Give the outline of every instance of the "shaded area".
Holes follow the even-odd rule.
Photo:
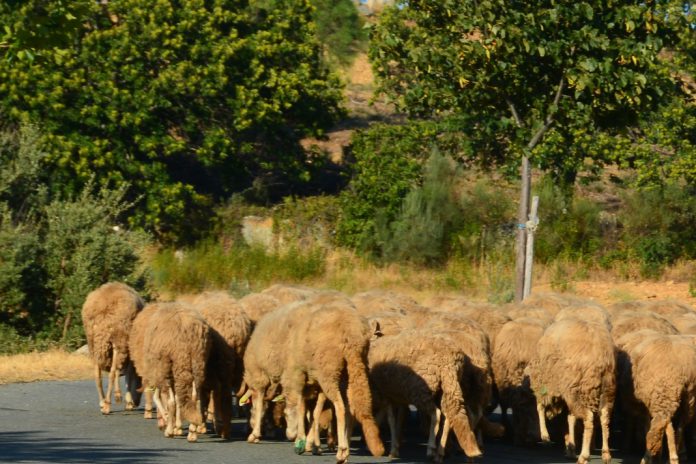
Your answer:
[[[36,461],[66,463],[92,463],[96,461],[100,462],[119,463],[146,462],[158,457],[163,457],[166,453],[161,450],[147,449],[134,447],[124,448],[66,438],[57,438],[44,432],[24,432],[0,432],[0,450],[2,450],[2,460],[11,462],[24,461]],[[185,450],[176,450],[180,453]]]

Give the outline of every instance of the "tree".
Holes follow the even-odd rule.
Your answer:
[[[551,132],[571,146],[581,135],[591,137],[602,131],[618,130],[636,122],[640,113],[652,110],[663,96],[675,87],[665,67],[657,65],[658,52],[673,43],[686,25],[678,5],[660,1],[569,1],[510,2],[503,0],[412,0],[387,10],[374,30],[370,53],[379,81],[379,88],[412,115],[429,116],[450,112],[463,113],[476,122],[471,129],[471,135],[481,140],[482,156],[486,155],[486,141],[503,143],[506,162],[520,163],[523,186],[530,180],[529,160],[541,168],[553,170],[557,179],[573,182],[587,155],[583,150],[566,150],[557,143],[545,143]],[[527,218],[529,189],[522,188],[518,222],[523,225]],[[518,270],[524,268],[524,231],[521,227],[518,236]],[[522,283],[518,282],[517,299],[521,298]],[[594,160],[600,164],[606,160],[600,158]]]
[[[64,48],[45,47],[40,60],[0,61],[0,114],[12,121],[33,120],[47,133],[48,164],[51,170],[51,189],[74,196],[94,174],[99,185],[130,183],[129,200],[141,196],[131,223],[153,231],[163,240],[180,241],[197,237],[209,222],[213,202],[259,184],[279,197],[311,174],[310,164],[298,141],[303,135],[320,133],[341,114],[339,81],[323,65],[321,48],[316,38],[311,7],[307,0],[280,0],[269,2],[138,0],[114,0],[99,3],[90,1],[81,26]],[[34,0],[22,11],[28,14],[41,6],[50,17],[60,14],[62,3]],[[11,20],[25,24],[27,17],[19,19],[0,17],[0,28]]]

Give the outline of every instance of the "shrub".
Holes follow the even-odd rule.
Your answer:
[[[318,39],[325,46],[330,61],[343,66],[348,65],[358,50],[365,48],[367,40],[367,33],[355,4],[353,0],[310,0],[315,9],[313,16],[316,22]]]

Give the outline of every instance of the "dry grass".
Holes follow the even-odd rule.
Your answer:
[[[53,380],[84,380],[92,377],[92,362],[88,355],[56,350],[45,352],[34,352],[26,354],[10,355],[0,355],[0,384]]]

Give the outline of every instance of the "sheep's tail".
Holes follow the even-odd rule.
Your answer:
[[[366,368],[367,364],[366,353],[365,349],[362,354],[351,352],[347,354],[346,358],[348,377],[347,397],[351,414],[360,422],[368,448],[373,456],[383,456],[385,449],[379,433],[379,429],[372,414],[372,398]]]
[[[482,455],[475,436],[466,410],[464,398],[456,371],[456,366],[447,366],[442,372],[442,390],[441,409],[444,415],[449,421],[461,447],[469,458],[474,458]]]

